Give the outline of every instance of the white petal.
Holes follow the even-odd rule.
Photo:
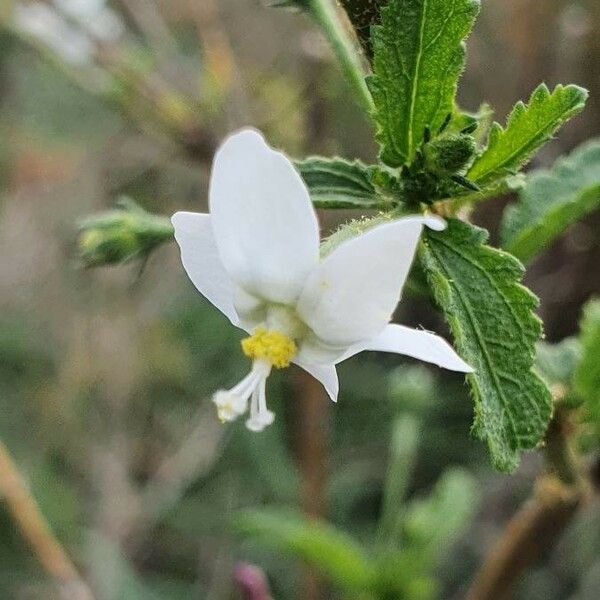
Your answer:
[[[398,353],[432,363],[450,370],[468,373],[474,371],[455,351],[444,339],[432,333],[399,325],[393,324],[387,326],[380,335],[368,342],[356,345],[344,356],[342,360],[347,358],[363,350],[371,350]]]
[[[209,200],[215,237],[224,266],[234,281],[250,293],[274,302],[287,303],[295,302],[309,273],[318,262],[319,234],[317,219],[306,187],[291,162],[285,155],[270,148],[257,131],[247,129],[233,135],[226,140],[216,154],[211,177]]]
[[[332,346],[327,344],[312,333],[308,333],[303,337],[298,346],[298,351],[297,356],[298,360],[308,364],[314,364],[318,365],[329,364],[336,364],[345,357],[348,351],[348,346]]]
[[[205,214],[186,212],[176,212],[171,220],[175,229],[175,238],[181,250],[181,257],[184,269],[195,286],[207,299],[227,316],[234,325],[239,325],[239,319],[233,304],[233,284],[222,264],[214,239],[210,216]]]
[[[411,266],[423,224],[439,229],[446,225],[440,218],[415,216],[380,225],[357,237],[344,242],[328,255],[310,275],[297,305],[298,313],[320,339],[332,346],[349,346],[361,340],[372,338],[381,332],[390,319]]]
[[[319,365],[307,363],[297,359],[293,362],[306,371],[321,383],[330,397],[336,403],[339,391],[339,382],[335,366],[331,365]]]

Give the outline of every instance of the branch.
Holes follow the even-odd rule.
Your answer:
[[[4,444],[0,441],[0,494],[5,500],[8,510],[24,538],[26,539],[47,574],[58,582],[61,596],[65,600],[93,600],[93,594],[78,572],[75,566],[60,543],[53,534],[48,523],[42,514]]]
[[[465,600],[505,600],[511,598],[513,590],[525,570],[536,562],[546,549],[553,546],[589,496],[589,482],[582,476],[578,462],[569,440],[573,428],[568,411],[558,407],[546,435],[546,459],[552,474],[540,476],[536,482],[533,496],[509,522],[502,535],[480,568]]]

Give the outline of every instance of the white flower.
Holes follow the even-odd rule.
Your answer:
[[[245,129],[229,137],[217,152],[213,165],[209,195],[210,214],[178,212],[172,218],[184,268],[197,289],[228,317],[233,324],[252,334],[241,342],[244,353],[254,361],[250,373],[232,389],[218,392],[212,397],[222,421],[232,421],[251,408],[247,426],[256,432],[273,422],[274,415],[266,407],[265,384],[272,367],[283,368],[294,362],[320,381],[335,402],[338,392],[337,363],[363,350],[376,350],[404,354],[457,371],[468,372],[472,370],[442,338],[427,332],[389,323],[411,265],[423,224],[439,231],[445,227],[443,219],[431,216],[412,216],[376,226],[361,235],[344,242],[322,259],[319,255],[319,227],[306,186],[287,157],[269,147],[257,131]]]

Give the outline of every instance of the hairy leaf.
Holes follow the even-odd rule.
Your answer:
[[[574,384],[575,390],[578,395],[583,400],[587,415],[598,431],[600,431],[600,311],[600,300],[596,299],[591,301],[586,305],[581,325],[581,333],[582,355],[581,360],[575,373]]]
[[[537,298],[520,283],[524,270],[521,264],[508,253],[486,246],[487,232],[468,223],[451,219],[445,232],[426,232],[421,251],[422,262],[433,293],[449,324],[458,350],[476,372],[467,375],[475,403],[475,419],[473,427],[475,434],[487,443],[496,468],[507,472],[516,468],[521,450],[535,447],[542,439],[550,418],[552,405],[549,391],[542,381],[532,370],[536,344],[542,333],[541,322],[533,312],[538,303]]]
[[[308,520],[296,515],[287,515],[266,511],[253,511],[244,513],[238,518],[237,525],[238,530],[247,535],[257,536],[266,543],[286,551],[318,568],[329,580],[343,588],[351,590],[362,590],[369,586],[374,574],[373,567],[360,546],[346,534],[326,524]]]
[[[546,247],[571,224],[600,206],[600,140],[596,139],[575,150],[569,157],[559,159],[551,170],[541,170],[533,173],[520,193],[519,201],[507,209],[503,218],[501,235],[504,247],[522,260],[527,260]]]
[[[369,168],[358,160],[351,162],[341,158],[310,157],[295,163],[310,192],[311,198],[315,206],[321,208],[347,208],[380,209],[390,208],[391,202],[383,196],[379,195],[371,181]]]
[[[465,52],[463,41],[470,31],[479,8],[479,0],[392,0],[380,10],[381,24],[373,27],[372,40],[374,56],[372,76],[367,80],[375,105],[374,115],[378,125],[377,137],[382,147],[381,160],[393,168],[412,161],[423,139],[426,127],[434,131],[442,125],[447,115],[453,112],[458,79],[463,68]]]
[[[587,91],[575,85],[562,86],[558,85],[551,93],[544,83],[533,92],[527,105],[522,102],[517,103],[508,118],[505,129],[496,122],[492,125],[487,147],[475,161],[467,174],[468,178],[482,187],[488,186],[498,179],[513,174],[528,161],[536,150],[552,137],[558,128],[570,118],[582,110],[587,98]]]

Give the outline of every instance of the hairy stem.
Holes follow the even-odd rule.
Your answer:
[[[365,110],[370,114],[374,107],[372,98],[365,82],[365,72],[359,52],[356,45],[341,21],[336,7],[331,0],[308,0],[309,10],[313,17],[319,25],[330,43],[344,74],[352,86],[358,99]]]
[[[0,495],[6,503],[9,512],[16,524],[20,532],[29,544],[47,574],[58,583],[61,595],[64,600],[93,600],[93,595],[88,586],[82,579],[73,563],[60,543],[53,534],[48,523],[42,514],[4,444],[0,441]]]

